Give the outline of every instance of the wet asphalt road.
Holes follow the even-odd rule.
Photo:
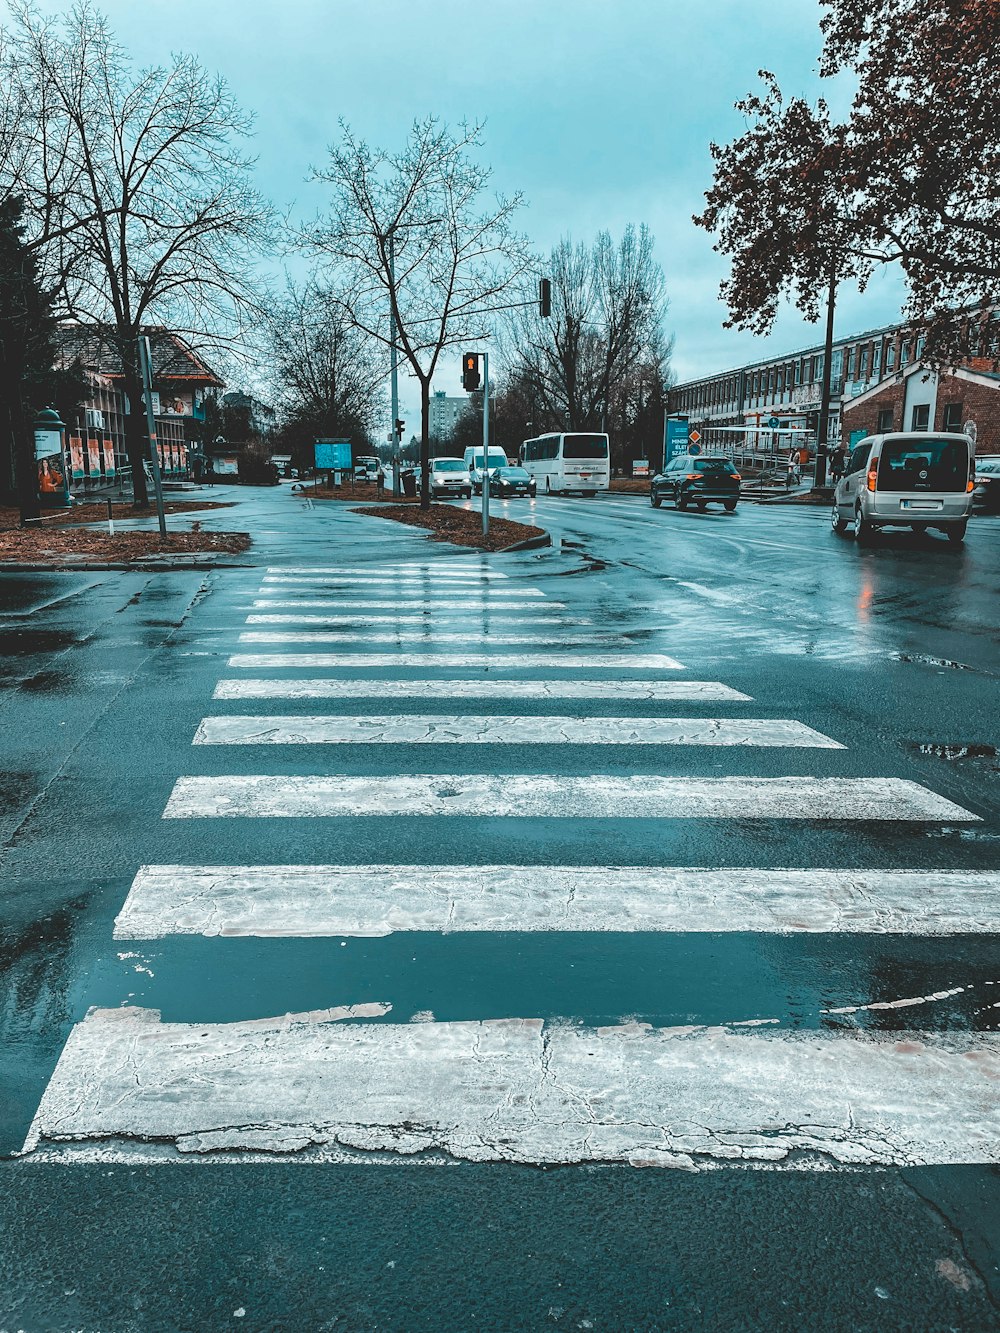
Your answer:
[[[489,754],[488,772],[511,773],[900,777],[917,782],[981,817],[979,824],[645,819],[519,819],[466,821],[366,815],[336,820],[162,820],[178,775],[481,773],[477,746],[285,747],[262,760],[258,747],[191,747],[202,718],[255,711],[244,702],[211,700],[269,565],[371,564],[390,558],[448,563],[454,554],[389,525],[300,504],[283,487],[202,519],[206,526],[251,526],[258,566],[206,572],[0,574],[0,902],[0,1229],[0,1330],[267,1328],[1000,1328],[1000,1178],[995,1167],[681,1173],[620,1167],[218,1165],[180,1168],[43,1164],[15,1158],[71,1027],[92,1006],[157,1008],[165,1020],[211,1024],[390,999],[394,1023],[431,1011],[438,1021],[534,1015],[598,1026],[633,1018],[657,1027],[765,1022],[782,1030],[994,1031],[1000,1022],[998,937],[817,934],[405,934],[350,940],[177,937],[123,945],[111,929],[139,864],[298,863],[757,866],[998,870],[1000,862],[1000,736],[1000,519],[976,519],[963,550],[934,537],[886,536],[868,550],[831,534],[824,510],[744,505],[736,515],[654,512],[638,497],[496,503],[495,513],[534,518],[553,533],[557,548],[486,560],[619,640],[625,653],[671,653],[699,680],[722,681],[753,699],[727,706],[726,717],[793,717],[846,746],[844,750],[757,750],[750,759],[706,747],[505,746]],[[568,711],[591,716],[697,716],[694,705],[600,700]],[[356,700],[285,704],[281,712],[356,714]],[[500,621],[470,606],[455,622],[495,636]],[[453,705],[404,700],[380,712],[455,712]],[[416,678],[414,668],[371,668],[366,678]],[[552,640],[571,645],[593,631],[555,626]],[[950,992],[904,1010],[863,1006]],[[476,701],[475,713],[505,714],[510,701]],[[522,700],[519,715],[552,713],[550,703]],[[982,753],[946,758],[939,747],[972,745]],[[496,678],[553,676],[513,666]]]

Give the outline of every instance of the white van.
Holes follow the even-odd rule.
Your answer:
[[[482,490],[483,452],[483,445],[466,448],[464,455],[464,464],[469,473],[472,486],[476,494],[480,494]],[[504,451],[498,447],[490,446],[488,450],[488,466],[491,471],[498,467],[506,467],[510,464]]]
[[[913,432],[869,436],[859,442],[850,454],[844,476],[836,486],[831,521],[835,532],[842,533],[853,520],[856,540],[864,543],[882,526],[905,526],[919,532],[936,527],[956,545],[964,540],[975,488],[973,442],[967,435]]]
[[[431,499],[452,496],[470,498],[472,493],[472,483],[466,463],[461,458],[443,457],[429,460],[429,488]],[[420,476],[418,472],[418,489],[420,489]]]

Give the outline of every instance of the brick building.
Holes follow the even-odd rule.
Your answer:
[[[1000,374],[992,370],[977,368],[973,362],[969,367],[939,374],[914,365],[842,405],[843,433],[852,443],[868,434],[898,431],[927,430],[933,432],[961,431],[969,421],[976,425],[977,454],[1000,454]]]
[[[982,351],[991,353],[948,375],[938,376],[920,366],[924,340],[902,323],[836,339],[832,354],[828,438],[833,444],[840,438],[842,417],[845,431],[876,429],[880,413],[893,409],[894,429],[956,430],[969,420],[977,423],[979,452],[1000,452],[1000,381],[992,357],[1000,347],[1000,320],[983,319]],[[761,450],[787,450],[789,438],[817,439],[825,349],[818,345],[675,385],[668,392],[667,413],[685,415],[702,435],[708,447],[755,446]],[[766,427],[773,418],[780,425],[773,435]]]

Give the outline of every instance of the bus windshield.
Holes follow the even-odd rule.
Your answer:
[[[602,459],[608,457],[608,441],[606,436],[598,434],[566,434],[563,440],[563,457],[574,459]]]

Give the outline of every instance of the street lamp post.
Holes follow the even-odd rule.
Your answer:
[[[399,415],[398,388],[397,330],[395,317],[394,228],[388,233],[388,262],[390,285],[390,358],[391,380],[391,432],[393,483],[393,497],[398,499],[400,492],[400,436],[397,424]]]

